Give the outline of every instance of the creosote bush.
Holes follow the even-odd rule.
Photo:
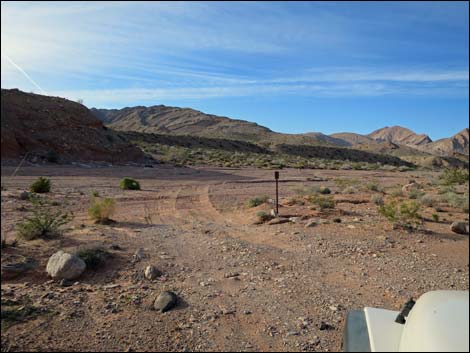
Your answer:
[[[46,193],[50,192],[51,187],[51,183],[49,178],[39,177],[37,180],[30,185],[30,191],[36,193]]]
[[[140,186],[139,182],[132,178],[126,177],[120,181],[120,188],[124,190],[140,190]]]
[[[440,180],[441,178],[443,184],[445,185],[464,184],[469,182],[469,173],[468,169],[464,169],[454,168],[452,169],[445,169],[441,175],[440,176]]]
[[[375,194],[371,196],[371,202],[378,206],[380,206],[384,205],[384,200],[382,196],[377,194]]]
[[[308,201],[313,204],[319,206],[320,210],[328,209],[332,209],[335,208],[335,202],[332,196],[313,195],[308,197]]]
[[[259,196],[248,200],[247,205],[250,208],[258,206],[264,203],[266,203],[269,198],[269,197],[265,195],[263,196]]]
[[[91,218],[97,223],[105,224],[110,222],[112,218],[110,218],[113,214],[115,210],[115,200],[110,198],[100,198],[92,197],[90,206],[88,209],[88,213]]]
[[[380,214],[387,218],[388,220],[392,222],[394,226],[405,228],[414,228],[421,224],[421,217],[419,213],[420,209],[420,205],[415,201],[399,201],[395,199],[385,201],[384,205],[380,206],[378,210]]]
[[[258,221],[263,223],[268,221],[272,219],[273,217],[269,214],[263,211],[260,211],[256,213],[256,215],[258,219]]]
[[[27,217],[25,221],[18,223],[17,228],[18,236],[26,240],[31,240],[39,238],[50,238],[62,235],[62,226],[68,223],[72,220],[73,216],[71,212],[65,212],[61,209],[55,210],[45,201],[35,198],[32,199],[33,207],[31,216]]]
[[[87,269],[96,270],[100,267],[104,265],[107,259],[111,256],[110,253],[103,248],[99,246],[85,246],[79,248],[75,254],[77,256],[83,260],[86,264]]]

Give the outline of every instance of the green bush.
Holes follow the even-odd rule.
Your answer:
[[[409,199],[417,199],[423,196],[424,196],[424,192],[421,191],[421,190],[414,188],[415,189],[411,189],[408,194]]]
[[[86,264],[87,269],[95,270],[104,265],[106,261],[110,256],[110,253],[101,247],[93,246],[86,246],[78,249],[75,255],[82,259]]]
[[[444,195],[444,198],[450,206],[461,209],[463,212],[468,213],[469,209],[469,194],[467,193],[463,194],[465,195],[460,195],[454,192],[449,192]]]
[[[268,221],[272,219],[273,217],[265,212],[264,211],[260,211],[256,213],[257,219],[258,217],[259,222],[263,222],[263,223]]]
[[[295,188],[292,190],[297,194],[303,196],[311,196],[317,194],[331,194],[331,190],[327,187],[321,186],[311,186],[309,187],[303,186]]]
[[[248,199],[247,206],[250,208],[258,206],[264,203],[266,203],[269,198],[268,196],[259,196],[254,198],[253,198],[249,200]]]
[[[432,217],[435,222],[439,222],[439,215],[435,213],[434,214],[433,212]]]
[[[124,190],[140,190],[140,186],[139,182],[134,179],[126,177],[120,181],[120,188]]]
[[[440,175],[440,179],[441,179],[443,184],[446,185],[460,184],[464,184],[469,182],[469,173],[468,169],[464,169],[455,168],[451,169],[445,169],[443,173]]]
[[[360,181],[356,179],[340,178],[336,178],[334,181],[338,188],[342,191],[347,188],[350,187],[356,186],[356,185],[360,184]]]
[[[345,188],[341,191],[345,194],[354,194],[358,192],[358,189],[356,187],[352,186],[349,186]]]
[[[421,222],[421,217],[419,213],[420,209],[419,204],[415,201],[398,201],[392,198],[392,200],[385,202],[384,205],[380,206],[378,210],[380,214],[384,216],[396,226],[407,228],[412,228],[418,226]]]
[[[70,222],[72,218],[72,214],[61,210],[54,211],[46,202],[36,199],[32,199],[33,201],[32,215],[25,220],[17,225],[18,236],[26,240],[31,240],[39,238],[49,238],[58,236],[62,234],[62,226]]]
[[[371,182],[371,183],[366,184],[366,186],[368,190],[378,192],[382,192],[383,190],[383,189],[379,184],[375,182]]]
[[[30,185],[30,191],[36,193],[46,193],[50,192],[51,187],[51,183],[49,178],[39,177],[37,180]]]
[[[98,191],[94,190],[91,192],[91,195],[94,197],[99,197],[100,196]]]
[[[319,206],[320,210],[328,209],[332,209],[335,208],[335,202],[332,196],[313,195],[308,197],[309,202],[310,202],[315,205]]]
[[[384,200],[382,196],[377,194],[371,196],[371,202],[378,206],[380,206],[384,205]]]
[[[105,224],[111,221],[110,217],[112,216],[115,210],[115,200],[110,198],[106,198],[102,199],[93,197],[91,200],[91,204],[88,209],[88,213],[90,217],[98,223]]]
[[[422,205],[426,207],[434,207],[439,203],[439,199],[438,198],[428,194],[425,194],[421,196],[419,200]]]

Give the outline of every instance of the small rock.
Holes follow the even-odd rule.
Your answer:
[[[453,222],[450,227],[451,231],[452,231],[458,234],[468,234],[468,228],[466,223],[465,222],[461,222],[455,221],[457,222]]]
[[[408,193],[409,192],[412,190],[420,189],[421,187],[418,183],[414,182],[407,184],[402,187],[402,192]]]
[[[141,248],[140,248],[134,253],[133,257],[132,262],[138,262],[145,258],[144,250]]]
[[[239,276],[239,273],[237,272],[230,272],[232,273],[228,273],[224,274],[225,279],[226,278],[230,278],[237,277]]]
[[[66,279],[62,279],[59,284],[60,286],[64,287],[68,287],[73,285],[74,283],[73,281]]]
[[[150,265],[146,267],[144,272],[145,278],[147,278],[149,280],[153,280],[161,276],[161,272],[157,270],[154,266]]]
[[[310,220],[307,224],[306,222],[305,228],[308,228],[316,226],[318,224],[317,221],[313,220],[311,222]]]
[[[19,199],[22,200],[29,200],[30,198],[30,192],[26,191],[22,191],[19,196]]]
[[[177,297],[174,293],[169,291],[165,291],[160,294],[157,298],[154,303],[154,309],[161,312],[162,313],[166,312],[170,310],[176,305],[177,301]]]
[[[271,225],[275,225],[284,223],[288,223],[289,221],[289,219],[287,218],[277,217],[279,218],[275,218],[271,220],[266,224]]]
[[[331,325],[322,321],[321,322],[319,326],[319,330],[323,331],[324,330],[334,330],[334,326]]]

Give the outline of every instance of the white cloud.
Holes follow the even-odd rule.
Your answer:
[[[358,40],[350,18],[328,10],[329,6],[295,2],[295,12],[284,3],[268,4],[261,3],[149,2],[91,2],[41,3],[2,2],[1,52],[7,55],[46,91],[99,104],[118,104],[124,98],[150,102],[165,99],[192,99],[269,94],[306,94],[324,97],[339,96],[367,96],[401,94],[421,95],[426,94],[465,95],[468,84],[468,68],[440,69],[433,67],[375,67],[371,65],[345,67],[324,65],[315,69],[308,68],[308,62],[298,67],[286,66],[282,74],[277,68],[294,56],[301,56],[304,50],[320,55],[380,58],[379,54],[372,51],[353,50]],[[1,55],[2,87],[32,88],[21,73]],[[361,20],[359,26],[366,27],[372,20]],[[315,6],[314,11],[303,11],[304,7]],[[411,17],[408,24],[417,19]],[[268,65],[274,61],[274,69]],[[392,15],[390,23],[396,20]]]

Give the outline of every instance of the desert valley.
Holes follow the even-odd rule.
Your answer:
[[[345,315],[350,310],[371,306],[399,310],[408,299],[436,289],[468,290],[469,286],[469,172],[469,128],[437,141],[400,126],[386,127],[366,135],[345,132],[329,135],[320,133],[284,134],[250,122],[207,114],[196,110],[159,105],[108,110],[93,108],[62,98],[1,89],[1,117],[2,351],[340,351]],[[276,213],[274,170],[279,172],[279,214]]]

